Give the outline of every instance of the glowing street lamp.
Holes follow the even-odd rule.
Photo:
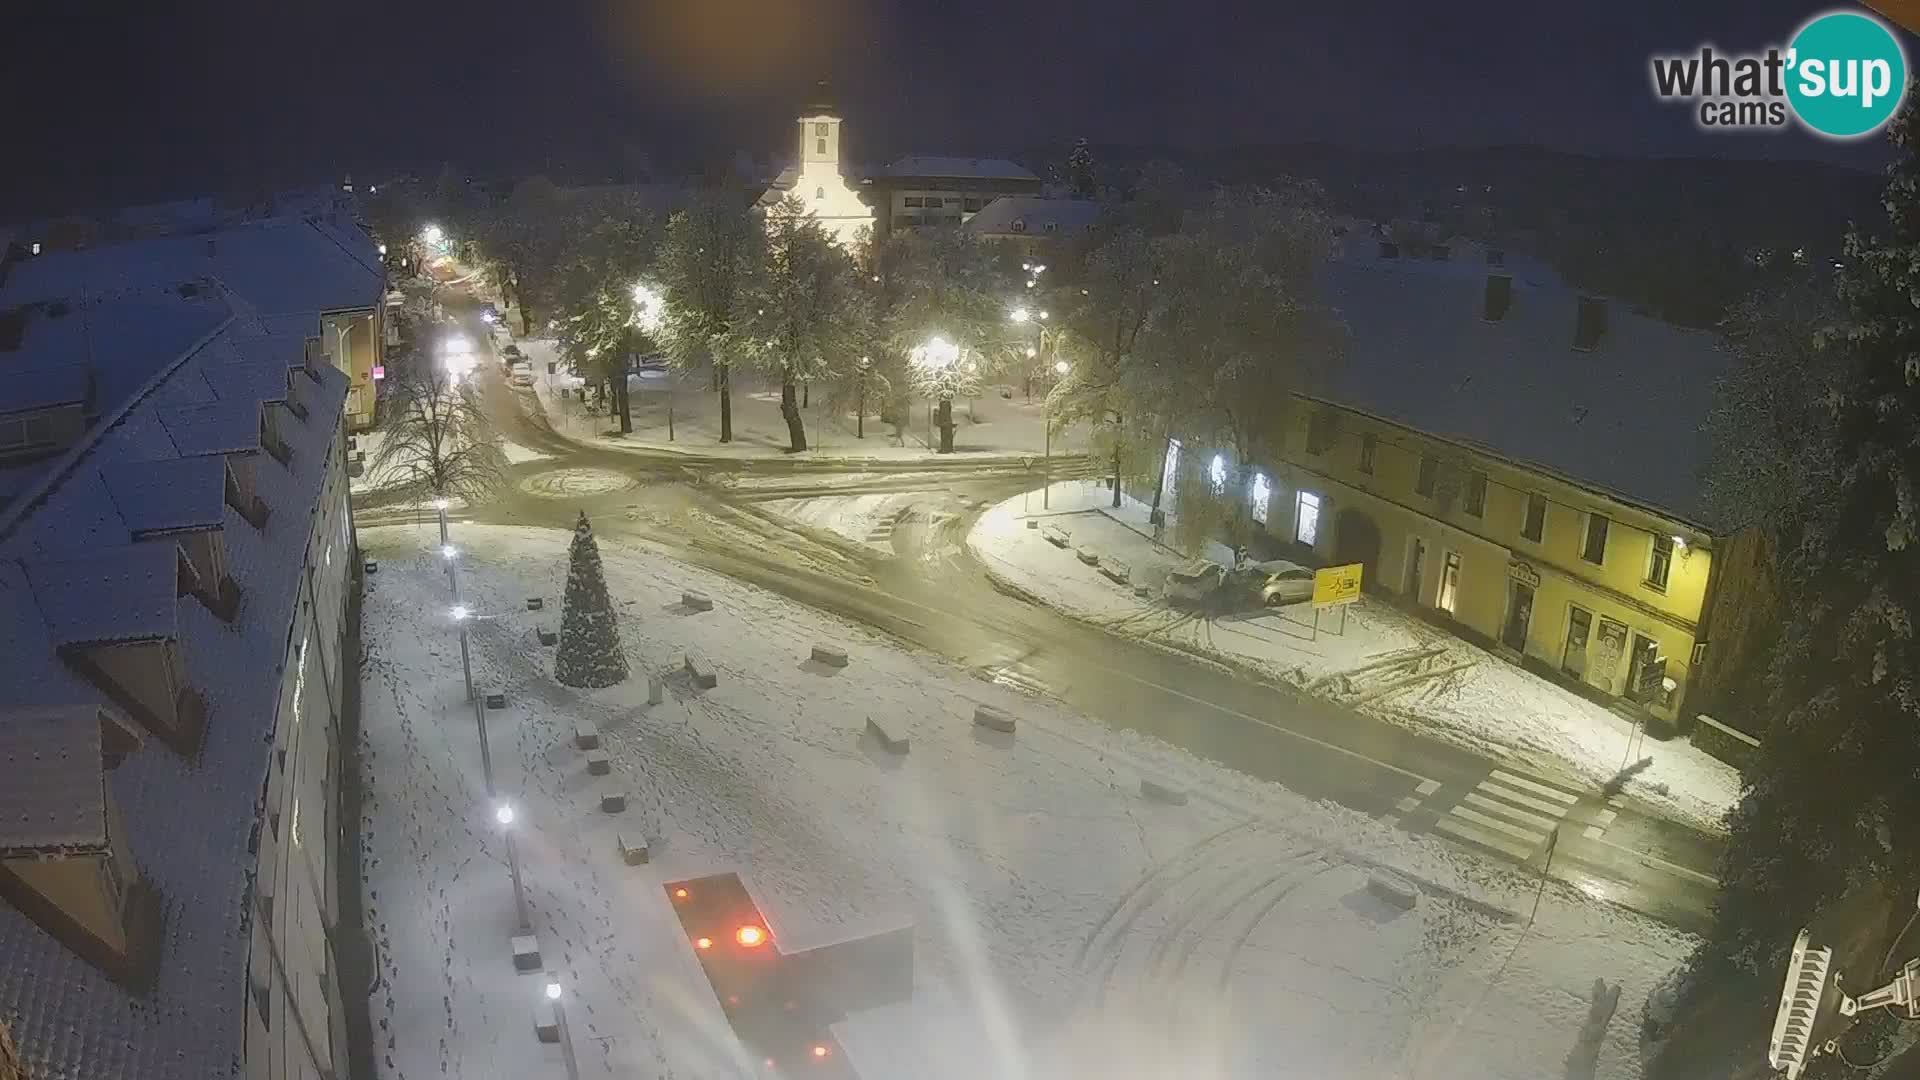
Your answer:
[[[451,610],[450,614],[456,623],[464,623],[471,615],[470,609],[464,605],[455,605]]]
[[[1063,377],[1069,372],[1070,366],[1068,362],[1064,360],[1058,360],[1054,365],[1054,370],[1057,375]]]
[[[1032,314],[1029,309],[1024,306],[1016,306],[1010,313],[1009,319],[1016,324],[1023,324],[1029,321]]]
[[[545,997],[553,1003],[560,1042],[569,1080],[578,1080],[579,1074],[565,1014],[562,987],[558,981],[549,981],[545,988]]]
[[[643,282],[637,282],[633,285],[631,295],[634,308],[633,324],[648,334],[656,334],[661,327],[663,316],[663,299],[658,291]]]
[[[940,453],[952,452],[951,403],[954,379],[950,374],[959,364],[963,351],[960,346],[937,335],[909,351],[909,361],[921,371],[924,382],[933,388],[938,398],[941,434]]]
[[[510,803],[502,801],[494,808],[494,818],[501,827],[504,834],[512,883],[514,888],[516,911],[520,932],[525,933],[529,931],[530,925],[526,900],[514,839],[512,827],[516,819],[516,812]]]

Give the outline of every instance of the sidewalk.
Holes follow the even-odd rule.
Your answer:
[[[993,577],[1085,621],[1248,666],[1274,679],[1469,749],[1552,774],[1568,772],[1599,787],[1633,761],[1650,755],[1654,762],[1628,785],[1625,793],[1686,822],[1715,832],[1740,795],[1738,771],[1680,739],[1662,743],[1640,737],[1623,717],[1368,596],[1341,612],[1315,613],[1305,605],[1205,619],[1169,608],[1162,599],[1167,572],[1187,559],[1152,540],[1144,506],[1129,498],[1117,512],[1109,507],[1110,491],[1089,482],[1062,482],[1053,486],[1050,513],[1041,512],[1037,492],[1007,500],[983,515],[968,537],[968,547]],[[1126,565],[1129,585],[1123,587],[1075,557],[1077,547]],[[1028,528],[1030,517],[1067,533],[1066,549],[1050,544],[1041,528]],[[1231,559],[1221,548],[1207,554],[1218,562]]]
[[[913,423],[901,432],[902,444],[894,445],[892,427],[869,415],[861,438],[854,415],[829,413],[825,386],[813,387],[813,401],[802,410],[810,450],[800,454],[788,454],[789,433],[780,411],[780,386],[753,373],[737,370],[732,379],[732,443],[719,443],[718,397],[704,377],[667,371],[630,376],[632,433],[619,435],[617,414],[588,415],[553,341],[535,336],[513,342],[532,364],[535,392],[555,432],[599,449],[629,449],[714,457],[864,462],[927,461],[986,463],[1040,459],[1046,452],[1043,397],[1026,400],[1019,385],[992,387],[978,400],[954,402],[955,450],[950,455],[937,453],[938,429],[930,429],[929,402],[917,399],[912,406]],[[1051,450],[1058,455],[1085,453],[1087,441],[1084,427],[1055,430]]]

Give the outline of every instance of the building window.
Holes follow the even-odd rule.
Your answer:
[[[1216,495],[1224,494],[1227,477],[1227,469],[1223,455],[1217,454],[1208,463],[1208,475],[1211,492]]]
[[[1581,556],[1586,561],[1598,565],[1603,563],[1609,526],[1609,519],[1600,514],[1589,514]]]
[[[1478,518],[1484,515],[1487,495],[1488,479],[1485,473],[1474,472],[1468,475],[1465,492],[1464,509],[1467,515]]]
[[[1435,606],[1451,615],[1455,612],[1461,565],[1461,557],[1458,552],[1446,551],[1443,558],[1443,567]]]
[[[1432,497],[1435,492],[1437,480],[1438,459],[1430,455],[1422,455],[1419,464],[1415,490],[1416,494],[1426,497]]]
[[[969,212],[976,212],[983,208],[983,204],[980,199],[972,198],[966,198],[963,202],[963,210]]]
[[[0,423],[0,448],[21,448],[32,447],[53,442],[53,431],[51,418],[43,413],[10,419]]]
[[[1690,666],[1697,668],[1703,664],[1707,649],[1708,642],[1702,641],[1695,643],[1692,647],[1690,655]]]
[[[829,134],[829,124],[826,122],[816,122],[815,127],[815,135],[823,138]]]
[[[1646,584],[1651,587],[1663,591],[1667,588],[1674,549],[1673,537],[1655,534],[1651,538],[1650,556],[1646,579]]]
[[[1015,219],[1010,225],[1010,231],[1016,233],[1023,233],[1027,230],[1023,219]]]
[[[1047,233],[1053,233],[1057,231],[1057,223],[1049,222],[1044,225],[1044,231]]]
[[[827,154],[826,140],[823,138],[816,140],[816,154],[823,157]]]
[[[922,208],[925,201],[923,197],[909,196],[904,198],[903,205],[908,208]]]
[[[1296,501],[1295,538],[1297,543],[1310,547],[1316,543],[1321,504],[1320,496],[1311,492],[1300,491]]]
[[[822,186],[816,188],[816,200],[824,200],[824,187]]]
[[[1546,507],[1546,501],[1542,495],[1535,493],[1529,493],[1521,533],[1523,538],[1537,543],[1542,540]]]
[[[1332,443],[1332,417],[1329,412],[1322,410],[1314,413],[1310,418],[1307,439],[1307,452],[1316,455],[1323,454]]]
[[[1362,474],[1373,475],[1375,471],[1375,458],[1377,447],[1377,438],[1370,433],[1362,437],[1359,460],[1359,469]]]
[[[1254,521],[1263,525],[1268,522],[1271,488],[1269,480],[1263,473],[1256,472],[1251,483],[1251,515]]]

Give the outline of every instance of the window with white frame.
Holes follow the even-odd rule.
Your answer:
[[[1270,482],[1264,473],[1255,472],[1250,488],[1251,502],[1251,516],[1255,522],[1264,525],[1268,522],[1271,490]]]
[[[1303,490],[1297,494],[1294,537],[1297,543],[1311,547],[1316,543],[1321,507],[1321,499],[1317,494]]]
[[[1667,588],[1675,546],[1673,537],[1655,534],[1651,538],[1649,561],[1645,582],[1649,587],[1663,591]]]

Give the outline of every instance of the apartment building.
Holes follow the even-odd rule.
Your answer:
[[[1709,655],[1708,613],[1721,543],[1701,519],[1697,474],[1704,450],[1700,426],[1725,359],[1711,334],[1678,328],[1566,286],[1547,267],[1474,245],[1434,245],[1414,251],[1363,232],[1352,235],[1325,273],[1324,288],[1350,329],[1351,355],[1326,386],[1296,396],[1280,451],[1248,481],[1255,515],[1279,545],[1323,564],[1362,563],[1368,588],[1392,595],[1534,670],[1668,722],[1686,716],[1683,699]]]
[[[10,1030],[22,1075],[135,1080],[344,1077],[345,1016],[336,954],[340,901],[338,798],[346,620],[356,563],[346,475],[346,376],[327,354],[318,319],[268,315],[218,280],[147,254],[135,243],[97,265],[89,289],[0,307],[0,358],[18,377],[0,386],[0,486],[0,787],[0,1029]],[[334,310],[333,279],[260,265],[314,291],[290,308]]]
[[[883,236],[896,229],[932,226],[959,226],[1001,196],[1040,196],[1043,186],[1038,175],[1006,159],[912,155],[896,159],[868,181],[878,229]]]

